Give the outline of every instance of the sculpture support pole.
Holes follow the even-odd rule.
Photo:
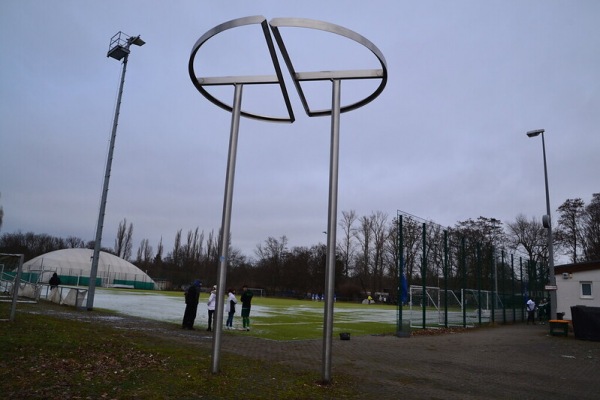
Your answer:
[[[229,150],[227,167],[223,210],[222,219],[219,254],[218,284],[216,298],[211,371],[214,375],[219,372],[221,341],[224,311],[224,300],[228,262],[228,255],[232,205],[237,148],[240,118],[242,92],[243,84],[236,84],[235,87],[230,136]]]
[[[338,181],[339,153],[340,102],[341,95],[340,80],[333,80],[332,97],[330,162],[328,219],[327,236],[327,248],[326,271],[325,293],[323,339],[322,380],[325,383],[330,383],[331,379],[332,342],[333,324],[333,308],[335,285],[336,245],[337,211]]]

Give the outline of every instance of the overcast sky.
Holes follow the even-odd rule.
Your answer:
[[[568,198],[582,198],[587,204],[600,185],[600,2],[535,0],[469,1],[162,1],[3,0],[0,4],[0,202],[5,214],[0,233],[29,232],[94,240],[105,166],[122,64],[106,56],[110,39],[118,31],[143,37],[144,47],[131,47],[112,168],[102,245],[112,247],[119,222],[126,218],[134,227],[134,249],[145,238],[155,250],[162,236],[166,252],[171,250],[177,230],[218,231],[221,223],[231,114],[206,100],[192,85],[187,68],[192,45],[208,30],[228,20],[253,15],[311,18],[341,25],[366,37],[379,48],[387,60],[389,79],[384,92],[370,104],[341,116],[338,212],[355,210],[360,217],[380,210],[393,219],[398,209],[446,226],[483,215],[511,223],[519,213],[540,219],[545,212],[545,192],[541,137],[529,139],[525,131],[544,128],[552,213]],[[329,172],[330,117],[307,117],[285,70],[286,81],[297,119],[293,124],[270,123],[241,118],[231,229],[233,245],[249,256],[268,237],[288,236],[290,247],[326,243]],[[203,47],[197,58],[198,69],[210,76],[265,74],[264,42],[256,29],[242,28],[218,35]],[[300,70],[375,68],[378,61],[365,49],[334,36],[296,28],[289,38],[297,46],[294,54]],[[276,115],[282,108],[280,94],[255,87],[245,87],[242,108]],[[368,85],[342,83],[342,104],[370,89]],[[331,84],[313,89],[313,100],[327,107],[331,99]],[[233,88],[216,90],[225,102],[232,103]]]

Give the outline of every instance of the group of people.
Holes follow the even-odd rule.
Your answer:
[[[544,297],[536,307],[536,303],[534,299],[530,298],[526,303],[526,307],[528,315],[527,322],[528,326],[530,322],[535,326],[535,314],[537,309],[538,316],[538,320],[541,324],[545,324],[545,322],[548,318],[550,313],[549,312],[549,304]]]
[[[201,286],[201,282],[197,280],[185,291],[185,298],[186,306],[182,324],[182,328],[193,330],[199,301]],[[240,298],[241,304],[241,311],[243,330],[250,331],[250,312],[253,293],[245,284],[242,289],[242,294]],[[233,329],[233,322],[236,311],[236,306],[238,302],[235,289],[229,288],[225,303],[225,311],[227,314],[226,329]],[[214,284],[207,301],[208,318],[207,331],[212,332],[214,316],[217,301],[217,286]]]

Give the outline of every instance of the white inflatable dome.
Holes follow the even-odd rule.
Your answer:
[[[89,249],[77,248],[73,249],[63,249],[47,253],[34,258],[23,264],[23,274],[36,275],[40,282],[46,283],[55,271],[59,276],[63,285],[88,285],[90,274],[93,254],[93,250]],[[154,281],[140,269],[131,263],[121,258],[106,252],[100,252],[98,265],[96,285],[108,287],[113,286],[120,286],[149,289],[154,289]]]

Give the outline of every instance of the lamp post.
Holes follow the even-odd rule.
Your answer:
[[[120,31],[111,38],[107,56],[119,60],[123,60],[122,65],[123,65],[117,101],[113,123],[112,131],[107,160],[104,180],[97,226],[92,262],[88,287],[88,294],[86,306],[89,311],[93,310],[96,281],[104,220],[110,175],[114,149],[124,83],[127,63],[130,51],[129,49],[132,44],[139,46],[146,44],[139,36],[131,37]]]
[[[546,202],[547,214],[542,217],[543,226],[547,229],[548,265],[549,285],[556,287],[556,279],[554,269],[553,241],[551,221],[551,214],[549,194],[548,179],[545,146],[544,135],[545,129],[538,129],[536,130],[528,131],[527,136],[531,138],[541,134],[542,140],[544,171],[545,180]],[[557,316],[557,301],[556,290],[553,288],[549,291],[550,295],[550,319],[555,319]]]

